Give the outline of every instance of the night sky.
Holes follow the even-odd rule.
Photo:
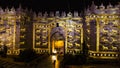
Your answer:
[[[92,4],[90,3],[93,1],[94,1],[96,5],[100,5],[102,2],[104,5],[108,5],[110,3],[114,5],[118,3],[119,1],[120,3],[120,0],[0,0],[0,6],[3,8],[7,8],[5,7],[11,8],[13,6],[16,8],[18,8],[19,4],[21,4],[22,8],[26,9],[24,8],[33,9],[33,11],[38,11],[36,12],[41,11],[80,11],[85,10],[83,9],[87,7]]]

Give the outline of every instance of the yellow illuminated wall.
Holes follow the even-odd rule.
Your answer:
[[[59,41],[55,41],[55,46],[56,48],[60,48],[64,46],[64,41],[62,40],[57,40]]]

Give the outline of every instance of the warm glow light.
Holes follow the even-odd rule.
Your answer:
[[[55,41],[55,47],[60,48],[64,46],[64,41],[62,40],[58,40],[60,41]]]
[[[54,49],[53,53],[57,53],[56,49],[55,51]]]
[[[53,61],[57,59],[56,55],[52,55],[52,59]]]

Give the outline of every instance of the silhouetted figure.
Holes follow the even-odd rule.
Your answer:
[[[56,68],[55,67],[56,60],[53,60],[53,65],[54,67],[52,68]]]
[[[53,62],[54,66],[56,62],[56,61],[55,59]]]
[[[3,54],[3,51],[4,49],[3,45],[1,45],[0,50],[0,56],[4,55]]]
[[[8,49],[6,45],[3,45],[2,48],[2,57],[6,57],[7,55],[7,51]]]
[[[1,56],[3,52],[2,51],[2,46],[0,46],[0,54]]]

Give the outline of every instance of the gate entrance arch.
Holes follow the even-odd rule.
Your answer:
[[[57,27],[53,29],[51,35],[51,40],[50,38],[51,44],[50,46],[51,48],[50,47],[51,53],[57,52],[57,54],[64,54],[65,52],[65,39],[63,31],[61,27]]]

